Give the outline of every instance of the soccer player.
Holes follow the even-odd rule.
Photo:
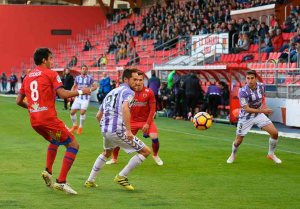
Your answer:
[[[80,95],[76,97],[74,102],[71,108],[71,112],[70,115],[73,125],[71,129],[69,130],[72,132],[76,130],[77,130],[76,134],[81,134],[82,132],[83,125],[86,118],[86,113],[89,103],[90,99],[90,95]],[[91,89],[91,91],[97,90],[97,86],[92,77],[92,76],[87,74],[88,72],[88,67],[84,64],[81,69],[81,74],[82,75],[76,76],[72,90],[76,89],[80,90],[85,87],[87,87]],[[80,123],[78,128],[77,121],[77,116],[76,114],[77,110],[80,110]]]
[[[95,180],[97,174],[101,171],[107,160],[111,155],[113,148],[120,146],[125,152],[129,153],[138,152],[129,161],[128,163],[114,179],[114,181],[128,190],[134,190],[134,187],[128,182],[128,178],[129,173],[143,162],[147,158],[150,153],[150,149],[139,139],[131,132],[130,115],[131,117],[130,109],[134,102],[134,91],[131,90],[135,87],[138,80],[138,69],[126,69],[123,73],[122,78],[123,84],[108,93],[100,107],[96,117],[100,123],[101,130],[103,138],[103,145],[104,149],[103,153],[99,155],[95,162],[88,178],[84,185],[87,187],[97,187]]]
[[[159,146],[158,131],[153,119],[156,111],[156,102],[154,94],[152,90],[148,88],[144,87],[144,75],[142,72],[138,72],[138,78],[137,85],[135,89],[135,96],[134,98],[135,102],[131,109],[131,131],[135,136],[139,130],[142,130],[144,137],[150,137],[152,140],[153,158],[157,165],[162,166],[163,162],[158,155]],[[113,156],[111,160],[105,164],[116,164],[120,147],[116,147],[113,152]]]
[[[278,140],[278,132],[274,125],[271,121],[265,114],[270,115],[273,111],[267,107],[263,107],[263,99],[265,92],[265,87],[263,83],[257,82],[257,75],[255,70],[251,70],[246,73],[246,80],[247,84],[239,90],[239,98],[242,108],[240,112],[237,126],[236,137],[232,145],[232,152],[230,156],[227,161],[227,163],[233,163],[235,159],[238,148],[242,142],[245,136],[249,131],[253,125],[256,125],[263,130],[269,133],[270,136],[269,141],[269,149],[267,157],[272,160],[279,165],[282,161],[274,154],[277,144]]]
[[[34,61],[37,67],[30,72],[25,78],[17,98],[17,104],[22,107],[28,109],[31,124],[33,129],[50,143],[47,150],[46,167],[45,171],[42,172],[42,176],[47,186],[53,188],[64,191],[70,194],[78,194],[66,181],[68,173],[74,161],[79,148],[79,144],[68,130],[64,123],[57,117],[57,113],[55,107],[55,102],[56,94],[62,98],[66,98],[81,95],[87,95],[91,93],[90,88],[83,88],[77,91],[71,91],[65,90],[58,74],[50,69],[53,62],[52,59],[52,52],[47,48],[38,48],[34,54]],[[55,183],[52,182],[52,167],[57,153],[58,147],[62,145],[66,146],[66,150],[59,175]],[[23,101],[26,95],[27,102]]]

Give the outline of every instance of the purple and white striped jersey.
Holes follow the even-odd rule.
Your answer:
[[[264,96],[265,92],[265,85],[262,83],[257,82],[257,86],[255,90],[251,90],[248,85],[246,85],[239,90],[239,100],[242,108],[240,114],[239,113],[239,118],[244,118],[249,119],[254,117],[257,116],[258,113],[248,113],[244,110],[243,106],[247,105],[251,108],[258,109],[260,109],[262,105],[262,100]]]
[[[91,88],[93,83],[94,83],[94,80],[92,76],[91,75],[87,75],[83,76],[84,75],[80,75],[76,76],[74,83],[77,85],[78,90],[82,90],[85,87]],[[81,96],[76,96],[79,98],[83,100],[88,100],[90,99],[90,95],[79,95]]]
[[[116,88],[109,92],[105,98],[104,98],[103,102],[99,108],[99,110],[104,113],[103,114],[100,124],[101,128],[101,132],[107,132],[114,133],[118,131],[124,133],[125,131],[125,126],[123,122],[123,118],[122,105],[124,101],[128,101],[129,103],[129,107],[133,106],[134,100],[134,91],[130,89],[130,87],[126,84],[122,84],[117,88]]]

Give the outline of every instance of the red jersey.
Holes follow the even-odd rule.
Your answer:
[[[150,88],[142,87],[144,88],[140,91],[135,91],[135,96],[134,98],[135,102],[131,108],[131,121],[142,122],[147,122],[149,125],[153,120],[153,119],[156,109],[156,100],[153,92]]]
[[[31,125],[34,126],[55,123],[57,122],[57,113],[55,107],[56,89],[63,86],[62,82],[59,75],[54,71],[40,66],[30,72],[25,78],[23,82],[22,86],[19,92],[21,94],[25,94],[27,99],[28,105],[28,110],[30,117]]]

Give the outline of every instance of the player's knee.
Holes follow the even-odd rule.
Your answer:
[[[111,156],[112,152],[112,150],[104,150],[104,152],[102,154],[107,158],[109,158]]]
[[[150,154],[151,152],[150,148],[146,146],[139,152],[139,153],[143,155],[143,156],[147,158]]]
[[[276,139],[278,138],[278,132],[279,131],[275,130],[270,134],[271,136],[271,138]]]
[[[78,142],[76,141],[74,141],[68,146],[73,148],[79,150],[80,146]]]
[[[237,147],[239,147],[243,140],[244,139],[237,138],[234,142],[234,146]]]

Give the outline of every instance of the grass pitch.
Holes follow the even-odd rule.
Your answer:
[[[98,188],[87,189],[83,185],[96,158],[102,150],[102,140],[95,117],[97,108],[90,107],[87,114],[88,115],[82,135],[75,135],[81,146],[76,160],[68,176],[68,180],[79,194],[75,196],[68,195],[60,191],[51,190],[45,186],[40,174],[44,168],[47,142],[34,132],[30,125],[27,110],[15,106],[15,99],[0,97],[1,120],[0,125],[0,208],[52,209],[78,209],[120,208],[140,209],[147,208],[166,209],[170,208],[187,209],[191,208],[200,209],[299,209],[300,177],[300,141],[295,139],[280,138],[276,154],[284,161],[281,165],[277,165],[266,158],[268,144],[267,135],[249,134],[240,148],[236,161],[230,165],[225,163],[231,151],[231,146],[235,133],[235,126],[215,124],[207,131],[197,131],[190,122],[181,121],[165,118],[155,118],[159,131],[159,138],[161,143],[160,156],[164,160],[164,165],[160,167],[155,164],[151,156],[139,167],[130,174],[129,179],[136,190],[132,192],[125,190],[113,182],[113,178],[127,162],[132,155],[128,155],[121,151],[118,164],[105,166],[97,179]],[[54,176],[57,177],[61,165],[61,161],[65,149],[61,146],[53,168]],[[57,103],[59,116],[69,127],[71,123],[68,112],[62,110],[63,103]],[[149,139],[143,139],[150,147],[151,143]]]

